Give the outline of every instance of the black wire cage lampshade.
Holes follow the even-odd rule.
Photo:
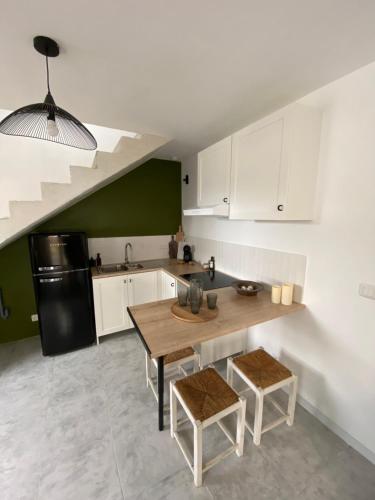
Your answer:
[[[48,57],[57,57],[59,54],[59,46],[55,41],[47,37],[41,36],[34,37],[34,48],[46,57],[47,85],[48,92],[43,103],[31,104],[18,109],[7,116],[0,123],[0,132],[4,134],[9,135],[29,137],[46,140],[77,148],[88,150],[95,150],[97,147],[97,143],[94,137],[88,129],[77,119],[72,115],[60,107],[56,106],[55,102],[50,91]]]

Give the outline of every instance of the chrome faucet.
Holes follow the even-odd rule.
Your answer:
[[[132,247],[131,243],[127,242],[129,243],[126,243],[125,248],[125,264],[129,264],[128,249],[129,247],[132,251]]]

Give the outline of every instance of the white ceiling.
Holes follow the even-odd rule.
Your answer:
[[[85,122],[115,128],[162,135],[175,139],[164,153],[180,157],[198,150],[240,128],[255,119],[375,59],[375,0],[90,0],[68,0],[61,2],[34,0],[2,0],[0,24],[0,108],[15,109],[29,103],[43,100],[45,93],[44,60],[32,47],[33,36],[41,34],[54,37],[61,46],[61,56],[50,63],[52,92],[57,103]]]

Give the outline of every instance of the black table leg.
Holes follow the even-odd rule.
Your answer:
[[[163,420],[164,414],[164,358],[165,357],[161,356],[157,359],[158,373],[158,413],[159,431],[162,431],[164,428],[164,418]]]

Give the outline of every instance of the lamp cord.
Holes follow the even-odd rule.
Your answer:
[[[50,89],[49,76],[49,68],[48,61],[48,57],[46,54],[46,63],[47,79],[47,83],[48,93],[50,93]]]

